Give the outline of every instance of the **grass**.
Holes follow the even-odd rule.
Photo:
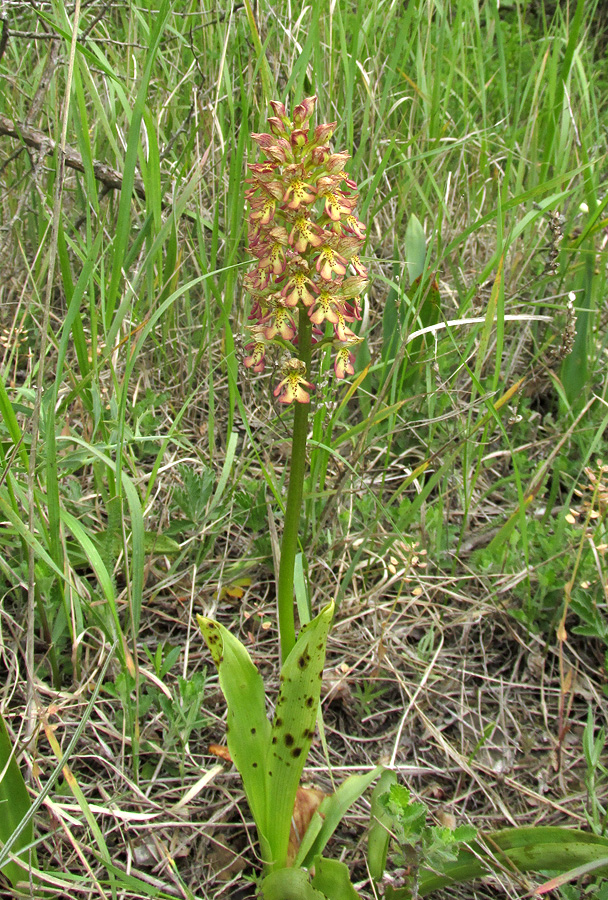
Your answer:
[[[8,4],[8,35],[0,65],[0,314],[2,330],[0,398],[0,659],[5,682],[0,707],[34,799],[51,784],[35,818],[38,862],[56,893],[130,896],[247,896],[252,833],[234,774],[208,751],[223,740],[223,704],[192,618],[195,612],[217,616],[249,642],[268,678],[273,674],[274,580],[283,506],[289,413],[273,405],[269,377],[251,378],[239,364],[248,307],[240,282],[247,265],[244,201],[245,165],[256,156],[248,133],[263,130],[268,99],[319,95],[319,121],[338,120],[335,145],[348,148],[369,235],[365,255],[373,274],[363,325],[367,337],[352,384],[338,386],[322,372],[311,416],[310,475],[305,486],[304,545],[295,585],[303,609],[338,602],[323,704],[328,757],[335,777],[391,757],[416,797],[481,829],[525,822],[603,826],[607,789],[598,762],[591,766],[589,709],[599,735],[606,722],[606,499],[597,460],[606,460],[606,104],[606,16],[600,4],[425,2],[296,7],[283,1],[250,9],[222,4],[71,6]],[[370,896],[359,842],[368,805],[362,802],[340,837],[364,896]],[[307,774],[323,788],[331,786],[321,744],[314,747]],[[508,897],[520,889],[504,879]]]

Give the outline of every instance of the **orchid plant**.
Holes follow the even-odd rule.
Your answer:
[[[272,101],[274,115],[267,120],[271,133],[251,135],[267,159],[249,166],[249,248],[257,262],[245,278],[245,286],[253,300],[250,329],[252,340],[246,347],[245,365],[257,373],[264,371],[266,360],[273,350],[282,357],[279,380],[273,394],[283,404],[295,403],[290,476],[278,582],[278,605],[282,660],[285,661],[295,642],[293,578],[306,459],[306,444],[313,355],[332,343],[335,350],[334,372],[337,379],[354,374],[354,349],[363,340],[349,326],[360,318],[360,296],[368,284],[368,273],[359,256],[365,237],[365,225],[356,218],[357,185],[343,169],[349,156],[346,152],[334,152],[328,143],[336,127],[336,122],[309,127],[317,98],[312,96],[295,106],[291,121],[283,103]]]
[[[277,587],[281,664],[280,688],[272,722],[267,717],[264,683],[245,646],[219,623],[199,615],[198,622],[219,673],[220,684],[227,703],[227,741],[230,754],[241,775],[247,799],[257,827],[261,857],[266,876],[262,887],[266,900],[293,895],[316,897],[329,896],[309,884],[307,870],[316,861],[318,879],[337,877],[349,885],[347,867],[319,856],[343,815],[379,773],[380,769],[348,779],[334,794],[326,798],[295,846],[290,847],[290,832],[299,782],[315,732],[327,640],[334,612],[330,603],[296,635],[294,604],[294,570],[305,470],[313,355],[332,344],[335,349],[334,372],[337,380],[354,373],[354,350],[362,339],[349,327],[361,318],[359,297],[369,282],[359,254],[365,239],[365,227],[354,214],[358,198],[354,181],[343,170],[349,154],[333,151],[329,143],[337,123],[310,125],[317,97],[311,97],[296,105],[290,118],[283,103],[272,101],[273,116],[268,119],[270,133],[251,135],[266,159],[249,165],[247,198],[249,206],[249,249],[256,260],[244,284],[253,301],[244,366],[260,374],[273,354],[279,355],[280,375],[273,392],[279,403],[294,406],[290,474]]]

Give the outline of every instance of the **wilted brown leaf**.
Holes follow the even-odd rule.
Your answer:
[[[329,795],[318,789],[299,787],[297,792],[291,826],[287,858],[288,867],[292,865],[303,837],[314,814],[324,798]]]
[[[229,750],[226,746],[214,744],[210,744],[208,750],[209,754],[214,755],[228,762],[232,762]]]

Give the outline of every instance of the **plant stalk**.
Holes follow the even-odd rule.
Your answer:
[[[295,644],[294,579],[294,567],[298,543],[299,527],[306,463],[306,449],[310,403],[296,403],[295,404],[288,492],[280,557],[278,584],[278,610],[281,656],[283,664]],[[305,308],[300,308],[299,313],[298,333],[299,337],[298,349],[299,357],[306,365],[307,378],[310,376],[310,371],[312,336],[312,325]]]

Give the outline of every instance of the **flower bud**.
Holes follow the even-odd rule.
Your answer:
[[[296,128],[300,128],[308,124],[309,119],[313,115],[317,99],[316,95],[313,97],[304,99],[301,103],[296,106],[293,111],[293,121]]]
[[[275,113],[275,115],[284,121],[288,121],[287,116],[286,107],[281,101],[271,100],[270,105]]]
[[[271,117],[268,119],[268,123],[272,132],[277,136],[287,138],[289,134],[283,122],[280,118],[275,117]]]
[[[329,157],[330,155],[330,148],[327,146],[323,146],[321,147],[316,147],[312,150],[311,157],[312,161],[315,166],[322,166]]]
[[[313,139],[313,143],[318,146],[325,143],[326,141],[330,140],[335,130],[337,123],[333,121],[332,123],[320,124],[315,129]]]
[[[331,173],[337,172],[341,172],[346,161],[350,158],[350,154],[345,151],[333,154],[325,161],[324,165],[326,170]]]

